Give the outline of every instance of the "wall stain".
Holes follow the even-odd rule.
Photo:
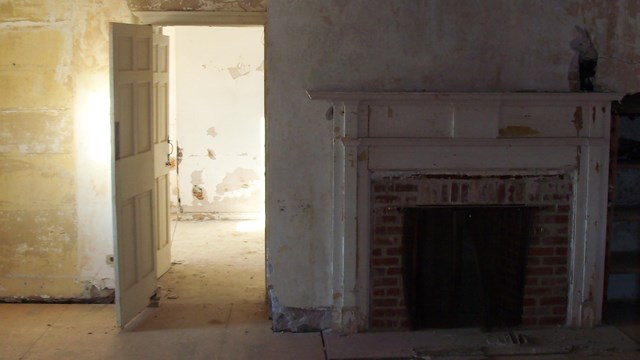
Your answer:
[[[364,161],[368,160],[368,154],[366,150],[362,150],[358,155],[357,160],[360,161]]]
[[[578,135],[583,128],[583,126],[584,128],[582,107],[578,106],[575,111],[574,113],[574,117],[572,123],[573,123]]]
[[[527,126],[507,126],[507,127],[499,129],[499,137],[524,137],[533,136],[539,134],[539,131],[531,127]]]
[[[209,127],[207,131],[207,135],[212,137],[214,138],[218,135],[216,131],[215,127]]]
[[[216,155],[215,151],[211,149],[207,149],[207,155],[211,160],[215,160],[216,159]]]

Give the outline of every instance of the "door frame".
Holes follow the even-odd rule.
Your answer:
[[[267,92],[267,72],[268,74],[266,33],[267,25],[267,16],[266,12],[245,12],[239,13],[208,11],[132,11],[138,20],[134,25],[152,25],[155,33],[155,27],[172,26],[207,26],[230,27],[262,27],[265,34],[264,53],[265,64],[264,89],[264,106],[265,129],[268,121],[267,116],[266,100]],[[267,287],[266,252],[265,252],[265,287],[264,292],[266,302],[269,298]],[[265,249],[267,245],[266,230],[268,216],[266,212],[266,199],[267,195],[265,191]],[[265,152],[267,147],[267,134],[265,130]],[[267,172],[266,165],[266,152],[265,155],[265,176]],[[115,166],[112,169],[115,175]],[[266,176],[265,178],[265,188],[266,186]],[[114,220],[116,215],[114,212]]]

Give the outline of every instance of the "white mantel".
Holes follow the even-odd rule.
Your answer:
[[[334,107],[333,230],[333,284],[334,290],[333,329],[350,332],[368,329],[369,312],[370,206],[370,182],[372,177],[388,174],[528,175],[561,173],[572,175],[574,185],[573,214],[571,221],[569,299],[566,326],[593,326],[601,322],[606,236],[606,215],[609,155],[610,103],[622,98],[621,94],[601,93],[500,93],[352,92],[308,91],[310,99],[331,101]]]

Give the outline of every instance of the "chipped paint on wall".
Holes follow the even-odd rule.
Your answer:
[[[231,173],[226,173],[226,174],[221,183],[216,186],[216,193],[221,196],[242,197],[242,193],[260,186],[260,184],[256,184],[254,183],[260,181],[260,178],[254,170],[250,169],[237,168]]]
[[[261,28],[220,28],[172,27],[168,29],[175,41],[175,71],[176,75],[174,103],[176,124],[172,138],[177,138],[184,152],[177,179],[180,194],[192,194],[179,199],[184,212],[258,213],[264,210],[264,122],[263,118],[264,94],[264,73],[258,69],[264,62],[263,32]]]

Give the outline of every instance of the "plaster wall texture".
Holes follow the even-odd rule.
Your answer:
[[[551,2],[498,0],[486,1],[423,1],[339,0],[327,2],[309,0],[269,1],[267,35],[267,222],[268,286],[279,305],[300,308],[330,307],[334,296],[331,285],[332,252],[331,227],[332,161],[331,144],[335,135],[331,122],[324,118],[330,104],[308,100],[305,90],[492,92],[507,91],[569,91],[568,71],[574,55],[569,43],[576,37],[575,24],[587,28],[600,55],[596,83],[599,89],[620,92],[636,92],[640,90],[640,4],[636,1],[557,1]]]
[[[27,0],[20,1],[0,0],[0,7],[0,128],[0,286],[0,298],[79,298],[99,295],[100,289],[113,286],[113,268],[106,264],[106,255],[113,252],[111,202],[111,178],[109,64],[109,21],[131,21],[131,16],[125,1],[81,0],[77,1]]]
[[[174,131],[172,138],[177,138],[183,154],[179,167],[177,183],[172,184],[172,205],[177,205],[177,189],[173,187],[178,185],[183,212],[249,213],[264,213],[264,51],[262,27],[227,28],[223,27],[172,27],[175,47],[171,52],[175,62],[175,93],[171,105],[175,108]]]

